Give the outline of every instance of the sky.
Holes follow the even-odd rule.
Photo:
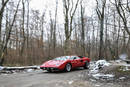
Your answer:
[[[45,15],[46,15],[45,20],[47,23],[47,20],[49,24],[50,20],[50,11],[52,15],[53,20],[55,18],[55,14],[56,4],[56,0],[31,0],[30,4],[30,8],[36,10],[40,10],[40,13],[42,13],[46,11]],[[63,6],[62,0],[58,0],[58,6],[57,17],[57,21],[58,23],[60,28],[63,28],[64,21]],[[95,6],[95,5],[94,1],[96,0],[84,0],[84,4],[83,2],[84,5],[86,10],[85,11],[85,15],[87,16],[91,16],[93,10]],[[47,37],[47,32],[45,35],[46,39]],[[75,2],[77,1],[75,0],[74,0]],[[45,31],[47,31],[46,29]],[[61,29],[60,31],[62,31]]]
[[[46,11],[46,15],[48,19],[50,17],[49,13],[50,15],[50,11],[52,15],[52,18],[54,18],[56,6],[56,4],[55,0],[32,0],[30,4],[30,6],[31,8],[36,10],[40,10],[40,13],[44,13],[42,12]],[[62,21],[64,20],[63,17],[63,10],[62,12],[63,9],[62,4],[62,0],[58,0],[58,12],[57,16],[58,14],[58,20],[59,18],[61,22]]]
[[[46,9],[46,14],[47,18],[49,18],[49,14],[51,11],[52,15],[52,19],[53,18],[55,14],[56,0],[31,0],[30,5],[31,8],[36,10],[40,10],[40,13],[43,13]],[[95,5],[94,1],[96,0],[84,0],[84,4],[86,8],[85,13],[87,16],[91,16],[93,9]],[[57,16],[58,14],[57,18],[59,22],[63,22],[64,21],[63,12],[63,6],[62,8],[63,5],[62,0],[58,0],[58,12]]]

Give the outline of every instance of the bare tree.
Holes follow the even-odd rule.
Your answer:
[[[26,1],[22,0],[23,11],[22,12],[22,19],[23,17],[22,21],[23,19],[22,24],[22,33],[23,39],[21,49],[20,55],[22,56],[24,50],[25,40],[26,40],[25,33],[25,27],[24,29],[25,21],[25,2]]]
[[[127,13],[126,10],[125,12],[126,8],[128,8],[129,11],[128,11],[130,14],[130,10],[128,0],[127,0],[127,4],[125,9],[125,7],[122,0],[115,0],[115,5],[118,13],[122,20],[123,20],[124,28],[128,35],[129,34],[130,36],[130,29],[129,31],[127,24],[128,26],[127,15],[126,17]]]
[[[85,30],[84,25],[85,27],[84,18],[85,8],[83,6],[81,1],[81,40],[82,44],[81,42],[82,46],[83,54],[81,54],[85,56]]]
[[[69,47],[70,49],[69,45],[69,42],[73,28],[72,27],[73,19],[78,5],[79,1],[80,0],[77,0],[75,5],[74,6],[74,1],[72,0],[63,0],[63,5],[64,11],[63,9],[64,13],[63,11],[64,15],[65,24],[64,22],[65,37],[66,39],[65,40],[65,49],[64,47],[65,51],[66,56],[69,52]]]
[[[103,37],[104,23],[104,16],[105,10],[106,0],[101,0],[99,4],[99,0],[96,0],[97,4],[97,6],[96,10],[100,23],[100,40],[99,53],[99,59],[103,58]]]
[[[53,34],[53,46],[54,52],[54,56],[55,58],[55,54],[56,44],[56,31],[57,19],[57,12],[58,4],[58,0],[56,0],[56,4],[55,17],[54,29]]]
[[[30,11],[29,7],[30,5],[29,0],[27,0],[27,9],[28,7],[27,16],[27,47],[28,49],[29,41],[29,17],[30,19],[29,14]]]
[[[2,47],[0,53],[0,65],[2,65],[4,61],[4,56],[6,48],[7,50],[7,45],[9,41],[12,29],[17,15],[19,4],[21,0],[19,0],[18,4],[17,5],[15,13],[11,24],[10,23],[8,28],[7,26],[8,30],[8,33],[7,33],[5,42]]]
[[[2,47],[2,43],[1,39],[2,33],[1,35],[2,23],[4,10],[6,6],[9,1],[10,0],[2,0],[1,6],[2,6],[0,9],[0,50]]]

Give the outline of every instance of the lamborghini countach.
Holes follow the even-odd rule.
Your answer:
[[[40,67],[40,69],[45,70],[49,71],[47,72],[59,71],[63,71],[64,70],[68,72],[72,70],[74,68],[81,67],[85,67],[83,68],[88,69],[89,68],[90,58],[81,56],[60,56],[62,57],[58,57],[48,61],[44,62]]]

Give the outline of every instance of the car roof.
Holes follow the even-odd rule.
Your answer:
[[[77,56],[61,56],[64,57],[79,57]]]
[[[68,59],[75,57],[79,57],[77,56],[61,56],[61,58],[65,58],[64,57]],[[59,56],[59,58],[60,58],[60,57]]]

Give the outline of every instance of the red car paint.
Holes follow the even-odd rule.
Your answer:
[[[79,56],[62,56],[60,60],[60,57],[59,57],[55,60],[56,59],[47,61],[40,66],[40,68],[44,70],[51,69],[56,68],[54,69],[60,70],[64,70],[66,66],[67,63],[70,63],[72,67],[73,68],[86,66],[85,65],[86,60],[88,62],[90,62],[90,58]],[[66,58],[65,59],[65,60],[62,59]]]

